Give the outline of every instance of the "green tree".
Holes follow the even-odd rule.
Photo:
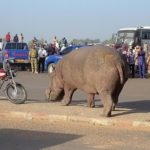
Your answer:
[[[107,39],[102,42],[102,44],[107,45],[107,44],[110,45],[115,44],[116,39],[116,35],[117,34],[113,33],[111,38]]]
[[[86,38],[88,39],[75,39],[71,40],[71,43],[75,45],[86,45],[93,44],[100,43],[100,39],[92,39]]]

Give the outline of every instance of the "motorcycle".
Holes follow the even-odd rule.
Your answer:
[[[16,77],[16,71],[12,70],[10,64],[10,60],[5,60],[3,63],[3,67],[4,68],[0,69],[0,91],[3,87],[4,85],[4,90],[7,97],[9,101],[15,104],[23,104],[27,99],[27,93],[25,89],[22,84],[19,83],[14,80],[14,77]]]

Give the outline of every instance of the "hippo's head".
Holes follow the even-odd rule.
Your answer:
[[[50,87],[46,89],[46,96],[49,101],[55,101],[62,100],[62,99],[64,95],[64,91],[62,87],[60,79],[58,73],[56,73],[55,65],[54,67],[53,65],[51,70],[52,70],[50,73]]]

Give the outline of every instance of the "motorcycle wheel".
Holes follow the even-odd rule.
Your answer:
[[[15,104],[23,104],[27,99],[27,93],[25,89],[21,84],[17,83],[16,84],[16,89],[18,90],[15,90],[15,88],[13,84],[8,84],[6,88],[6,93],[9,100],[11,102]]]

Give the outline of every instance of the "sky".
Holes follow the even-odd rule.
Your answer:
[[[26,41],[32,40],[34,36],[39,39],[43,38],[50,43],[55,35],[59,39],[66,37],[68,41],[75,38],[80,39],[90,38],[91,39],[99,39],[103,41],[111,38],[112,34],[117,32],[118,29],[124,27],[150,26],[150,0],[0,0],[0,7],[1,5],[0,14],[1,19],[0,24],[0,37],[5,37],[6,33],[10,32],[12,37],[17,34],[23,33],[25,40]]]

